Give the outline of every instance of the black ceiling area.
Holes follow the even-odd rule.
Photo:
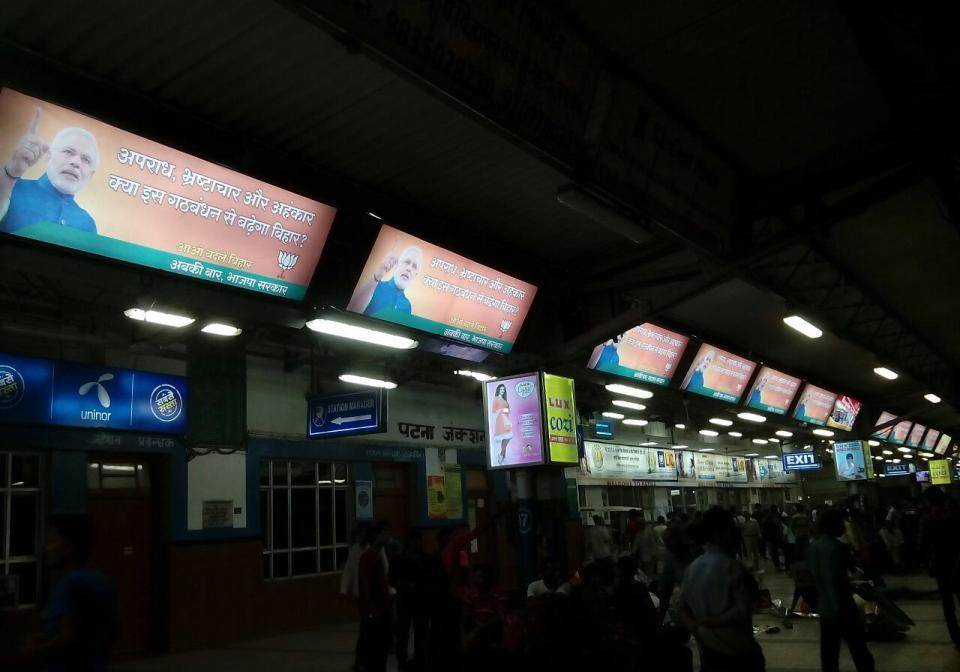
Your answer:
[[[527,36],[510,33],[502,2],[477,2],[461,40],[493,74],[489,82],[422,60],[398,26],[438,20],[417,15],[427,3],[240,0],[226,4],[205,0],[146,3],[99,2],[6,0],[0,15],[0,85],[72,109],[194,155],[333,205],[339,209],[306,301],[273,300],[2,236],[6,273],[0,275],[0,349],[29,353],[45,342],[93,358],[106,347],[181,356],[189,335],[131,324],[122,309],[148,301],[243,324],[248,352],[282,358],[289,367],[312,365],[320,374],[343,356],[388,368],[397,378],[451,385],[452,360],[422,352],[391,355],[330,345],[302,328],[319,307],[345,307],[382,220],[406,231],[538,286],[538,295],[512,355],[491,357],[483,367],[496,374],[547,367],[576,376],[583,411],[604,410],[603,380],[584,368],[593,346],[644,321],[656,322],[864,401],[873,415],[887,408],[960,435],[960,137],[960,61],[948,9],[929,3],[778,2],[714,0],[702,2],[526,2],[519,24],[530,31],[524,87],[537,82],[534,56],[548,54],[537,67],[563,86],[539,91],[527,110],[499,88],[508,66],[485,60],[492,38],[477,38],[483,17],[504,53]],[[651,419],[705,418],[723,409],[673,389],[657,396]],[[824,338],[809,341],[783,326],[782,318],[798,312],[825,329]],[[872,372],[881,364],[901,372],[900,380],[886,382]],[[935,409],[922,400],[929,391],[944,398]],[[380,27],[378,10],[394,22]]]

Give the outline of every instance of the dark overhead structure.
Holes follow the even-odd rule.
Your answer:
[[[812,360],[834,361],[851,347],[910,376],[911,394],[930,391],[958,403],[960,284],[953,269],[960,254],[960,172],[955,128],[960,62],[945,17],[891,2],[871,5],[748,2],[721,4],[543,2],[407,3],[375,0],[358,6],[329,0],[244,0],[225,9],[212,1],[164,3],[137,8],[111,0],[63,13],[15,0],[0,15],[0,74],[4,85],[74,108],[153,139],[336,205],[341,211],[305,304],[267,304],[242,296],[216,297],[207,289],[131,270],[53,258],[40,249],[18,255],[0,286],[1,332],[12,338],[47,337],[170,349],[170,337],[132,329],[115,315],[139,296],[171,298],[194,310],[213,304],[250,324],[245,337],[302,364],[312,346],[299,329],[313,306],[342,305],[378,224],[367,212],[542,288],[508,367],[550,363],[580,368],[594,344],[645,320],[663,318],[730,342],[842,387],[850,377]],[[792,357],[776,342],[774,312],[788,309],[809,316],[837,338],[828,349],[798,348]],[[725,309],[768,331],[752,336],[717,319],[697,319],[692,307],[704,295],[761,301]],[[867,375],[851,383],[857,393],[883,398]],[[430,358],[416,356],[417,366],[429,371]]]

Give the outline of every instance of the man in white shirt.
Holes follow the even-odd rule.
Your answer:
[[[569,583],[563,581],[562,576],[556,564],[548,560],[543,563],[541,574],[543,577],[530,583],[527,590],[527,598],[536,598],[546,594],[569,595],[571,591],[571,587]]]
[[[584,533],[587,559],[594,561],[613,557],[613,550],[612,535],[600,515],[593,515],[593,526],[587,527]]]

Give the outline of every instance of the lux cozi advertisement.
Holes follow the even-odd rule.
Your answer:
[[[550,462],[557,463],[576,464],[578,460],[578,452],[576,428],[577,424],[574,383],[574,379],[544,373],[543,378],[543,386],[546,405],[546,422]]]
[[[772,368],[765,366],[760,369],[755,382],[751,389],[746,405],[751,408],[780,415],[786,414],[800,386],[800,379],[783,373]]]
[[[503,353],[510,352],[535,296],[536,287],[391,227],[383,225],[347,307],[351,311],[441,336],[462,343]]]
[[[649,449],[645,447],[588,441],[584,443],[584,460],[582,470],[585,475],[596,478],[612,478],[677,481],[677,469],[676,456],[673,450],[665,449]]]
[[[5,170],[0,172],[0,232],[189,277],[299,301],[305,295],[334,219],[336,209],[49,103],[6,89],[0,92],[0,154]]]
[[[660,327],[650,323],[645,323],[597,346],[593,352],[587,366],[589,368],[661,386],[668,386],[675,372],[677,364],[689,341],[687,337]]]
[[[739,401],[756,366],[756,363],[705,343],[700,348],[682,384],[682,389],[704,396],[734,403]]]
[[[538,372],[484,382],[484,404],[488,442],[488,462],[491,468],[502,468],[540,464],[544,463],[544,436],[542,420],[543,410],[541,396],[540,376]]]
[[[827,424],[827,420],[833,410],[837,395],[831,392],[808,383],[803,389],[793,417],[802,422],[806,422],[814,425],[823,426]]]

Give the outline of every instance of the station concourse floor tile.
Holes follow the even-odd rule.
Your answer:
[[[356,623],[343,623],[216,648],[117,662],[112,669],[122,672],[279,672],[346,672],[352,668],[357,630]],[[890,589],[908,589],[915,592],[906,599],[895,599],[896,603],[917,623],[903,641],[887,643],[871,642],[869,646],[876,660],[878,672],[960,672],[960,655],[950,643],[932,578],[920,575],[887,578]],[[764,651],[768,672],[814,672],[819,670],[819,623],[814,619],[791,619],[792,629],[783,628],[783,620],[770,615],[757,614],[754,624],[761,627],[779,626],[780,632],[768,634],[762,632],[756,636]],[[791,579],[768,568],[758,576],[762,585],[770,589],[772,596],[789,605],[793,590]],[[840,669],[845,672],[855,669],[845,645],[841,652]],[[388,669],[396,670],[396,661],[391,657]]]

